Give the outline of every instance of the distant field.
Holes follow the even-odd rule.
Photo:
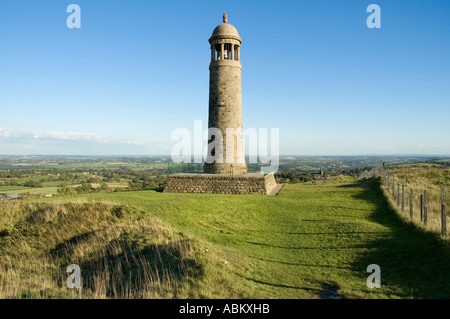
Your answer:
[[[128,188],[128,183],[107,183],[108,187],[113,189],[116,188]]]
[[[0,186],[0,193],[12,192],[13,191],[23,190],[30,189],[29,187],[19,186]]]
[[[437,163],[404,163],[402,164],[397,164],[393,166],[395,167],[402,168],[425,167],[425,168],[432,167],[441,167],[441,165]]]
[[[129,169],[137,171],[151,171],[159,174],[171,172],[175,173],[177,170],[176,166],[185,166],[188,164],[182,165],[174,165],[171,160],[170,156],[137,156],[111,157],[105,156],[101,157],[89,156],[0,156],[0,170],[96,170]],[[405,163],[418,162],[426,160],[430,160],[441,163],[447,163],[450,161],[447,157],[440,158],[425,156],[374,156],[280,156],[280,170],[286,169],[304,173],[317,171],[321,168],[328,172],[341,172],[347,170],[352,170],[376,166],[381,162],[390,163]],[[251,169],[258,171],[260,167],[256,164],[248,164]]]
[[[43,176],[40,175],[36,176],[31,176],[20,178],[14,178],[16,181],[21,182],[25,182],[29,180],[40,181],[42,179],[46,179],[49,177],[47,176]]]
[[[55,182],[46,182],[42,183],[43,187],[59,187],[62,183],[61,181],[57,181]]]
[[[450,250],[435,235],[406,221],[389,207],[375,179],[358,182],[347,177],[316,185],[304,184],[286,185],[278,196],[185,194],[168,194],[151,191],[100,193],[65,198],[41,199],[39,203],[53,205],[69,205],[67,209],[76,204],[63,204],[71,201],[79,204],[102,202],[108,205],[125,205],[132,208],[122,210],[123,218],[134,219],[138,216],[143,221],[158,220],[180,236],[190,239],[193,251],[200,252],[193,255],[193,263],[200,268],[187,279],[180,278],[180,287],[171,292],[156,290],[155,298],[175,295],[179,298],[318,298],[334,293],[333,288],[337,289],[337,294],[344,298],[450,298],[450,273],[447,266],[450,262]],[[80,233],[69,235],[53,235],[56,241],[49,246],[38,245],[36,256],[44,256],[61,245],[78,245]],[[367,276],[366,269],[369,264],[379,264],[382,271],[382,289],[370,290],[366,285]],[[51,278],[45,278],[48,294],[60,289],[48,290],[51,285]],[[89,226],[100,229],[108,224],[103,223],[96,226],[91,220]],[[124,224],[120,219],[116,221],[113,217],[108,223]],[[39,284],[33,281],[33,291],[39,291]],[[95,287],[91,286],[84,292],[95,291]],[[25,241],[27,235],[18,233]],[[4,223],[0,216],[0,230]],[[51,223],[63,222],[60,218]],[[3,285],[5,295],[8,286]],[[67,226],[74,222],[67,220]],[[24,264],[23,272],[28,273]],[[18,243],[19,247],[27,245]]]
[[[42,194],[57,194],[58,187],[47,187],[37,188],[25,187],[18,190],[10,190],[6,191],[0,190],[0,193],[5,193],[5,194],[9,193],[13,193],[22,194],[27,193],[35,195]]]
[[[158,162],[142,163],[134,161],[121,162],[113,161],[96,161],[92,159],[83,161],[69,160],[66,159],[59,162],[38,161],[34,160],[29,163],[0,163],[0,169],[11,169],[34,170],[50,170],[54,169],[65,170],[72,170],[77,169],[81,170],[100,169],[114,169],[119,168],[137,170],[166,170],[168,167],[168,163]]]

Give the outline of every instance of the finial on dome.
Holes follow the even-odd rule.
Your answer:
[[[227,20],[227,15],[226,11],[223,15],[223,22],[226,23],[227,23],[228,19]]]

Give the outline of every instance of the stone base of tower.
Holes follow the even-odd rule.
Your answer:
[[[247,172],[247,167],[245,163],[241,164],[233,164],[232,167],[228,164],[224,163],[215,163],[209,164],[205,163],[204,166],[204,173],[209,174],[214,174],[233,175],[237,175],[246,174]]]
[[[188,174],[182,173],[168,176],[164,193],[199,193],[222,194],[248,194],[271,195],[276,195],[283,186],[276,183],[274,173],[264,175],[261,173],[255,173],[239,174],[231,176],[228,174],[218,174],[190,173]]]

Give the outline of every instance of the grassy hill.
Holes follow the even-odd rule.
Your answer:
[[[0,297],[68,297],[77,295],[65,286],[65,267],[75,262],[82,268],[83,288],[79,297],[210,298],[314,298],[339,296],[345,298],[450,298],[449,245],[434,234],[404,219],[389,207],[376,179],[357,181],[350,178],[336,178],[323,185],[304,184],[286,185],[278,196],[186,194],[170,194],[147,191],[90,194],[71,198],[54,198],[25,203],[4,203],[0,207]],[[372,263],[381,266],[381,289],[368,289],[366,267]]]

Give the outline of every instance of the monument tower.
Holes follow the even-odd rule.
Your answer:
[[[247,194],[276,195],[284,184],[277,184],[273,172],[266,175],[262,172],[256,173],[248,173],[244,155],[243,136],[241,76],[240,49],[242,41],[235,27],[228,24],[226,12],[223,16],[223,23],[215,28],[209,40],[211,51],[209,91],[209,119],[208,128],[210,132],[210,139],[208,143],[208,155],[204,168],[204,173],[179,173],[168,176],[164,190],[165,193],[202,193],[225,194]],[[212,129],[218,129],[223,138],[217,133]]]
[[[214,161],[211,157],[206,163],[204,169],[204,173],[221,174],[243,174],[247,173],[247,168],[244,155],[243,146],[243,138],[242,131],[243,127],[242,114],[242,100],[241,77],[240,49],[242,41],[236,28],[232,25],[228,24],[227,13],[223,14],[223,23],[215,28],[209,40],[211,51],[211,61],[209,67],[210,72],[209,93],[209,112],[208,129],[215,128],[220,130],[223,138],[221,143],[210,143],[217,137],[212,134],[211,138],[208,142],[208,155],[221,159]],[[233,154],[227,154],[228,149]]]

